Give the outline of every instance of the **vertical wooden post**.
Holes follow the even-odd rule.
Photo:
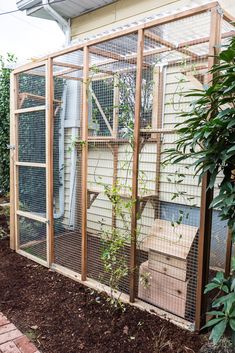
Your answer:
[[[225,277],[228,277],[230,274],[231,270],[231,266],[232,250],[232,230],[230,229],[228,229],[227,235],[226,250],[225,267]]]
[[[162,127],[163,102],[164,89],[164,71],[163,67],[154,67],[153,77],[154,83],[153,101],[152,124],[152,129],[161,129]],[[160,198],[159,200],[160,192],[160,179],[161,157],[161,133],[156,134],[152,134],[152,138],[156,138],[157,149],[156,158],[156,179],[155,192],[156,198],[154,204],[154,219],[160,218]]]
[[[143,54],[144,40],[144,30],[140,29],[138,32],[137,62],[136,81],[135,106],[134,134],[133,144],[134,142],[133,151],[133,158],[132,181],[132,198],[133,206],[132,204],[131,225],[131,239],[130,268],[131,272],[130,277],[130,302],[134,302],[135,298],[136,276],[136,262],[137,224],[138,200],[138,179],[139,161],[140,139],[140,124],[141,102],[142,73]]]
[[[200,330],[206,320],[205,314],[207,310],[207,297],[204,293],[205,286],[208,282],[209,272],[210,252],[211,240],[212,216],[212,209],[209,208],[211,202],[213,198],[213,190],[208,188],[210,178],[210,174],[208,173],[203,177],[202,184],[201,198],[200,219],[199,244],[198,247],[198,278],[196,298],[195,328],[195,330]],[[216,5],[211,10],[210,38],[209,45],[209,53],[208,66],[209,70],[218,62],[219,46],[221,42],[221,28],[222,12],[220,7]],[[209,83],[213,83],[214,75],[209,73],[208,78]]]
[[[18,108],[15,105],[17,95],[16,88],[16,78],[13,72],[12,71],[10,78],[10,247],[12,250],[16,250],[16,240],[15,217],[15,175],[14,171],[15,155],[15,117],[14,110]]]
[[[114,89],[113,102],[114,106],[113,113],[113,136],[114,138],[118,138],[118,130],[119,112],[119,106],[120,102],[119,101],[120,97],[119,84],[119,75],[115,74],[117,75],[114,75]]]
[[[13,125],[13,129],[14,151],[13,169],[14,177],[14,186],[13,184],[14,192],[14,219],[15,225],[14,223],[15,239],[15,248],[16,252],[18,250],[20,245],[19,236],[19,222],[17,212],[19,209],[19,166],[16,165],[16,162],[18,162],[19,155],[18,136],[18,125],[19,123],[18,114],[15,114],[15,112],[12,112]],[[14,100],[12,108],[16,109],[18,108],[19,98],[18,100],[19,94],[19,74],[14,74],[13,86],[14,94]]]
[[[113,136],[116,140],[118,137],[118,130],[119,110],[119,101],[120,97],[119,86],[119,77],[118,75],[114,75],[114,91],[113,102],[114,106],[113,111]],[[113,187],[115,187],[117,183],[118,175],[118,158],[119,146],[117,141],[115,141],[112,149],[113,157]],[[112,210],[112,228],[116,228],[116,215],[115,208],[113,205]]]
[[[82,256],[81,279],[85,282],[87,275],[87,170],[88,148],[88,96],[89,86],[88,88],[89,82],[89,49],[85,45],[83,55],[84,55],[83,62],[83,83],[82,106],[82,141],[81,164],[81,172],[82,176],[81,185],[81,191],[82,207],[81,211],[82,215],[82,226],[81,224],[82,232]]]
[[[54,97],[53,71],[53,62],[52,58],[48,58],[46,66],[46,183],[47,205],[46,203],[47,211],[47,262],[49,267],[54,261],[54,221],[53,198],[53,151],[54,129],[54,109],[53,105]]]

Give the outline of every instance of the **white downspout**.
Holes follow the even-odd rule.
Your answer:
[[[64,141],[65,129],[64,125],[66,108],[67,92],[67,85],[66,85],[63,92],[63,99],[62,97],[63,105],[63,109],[61,113],[61,124],[59,132],[59,171],[60,175],[59,178],[60,182],[59,195],[59,211],[53,215],[55,219],[61,218],[64,214],[64,194],[65,190],[64,179]],[[49,0],[42,0],[42,4],[45,11],[50,14],[51,17],[53,17],[63,32],[65,36],[65,45],[69,45],[70,43],[71,34],[70,21],[65,19],[50,6]]]
[[[42,4],[45,11],[49,13],[55,20],[56,21],[63,32],[65,36],[65,45],[67,45],[70,43],[71,33],[70,23],[69,19],[68,21],[64,18],[52,8],[49,2],[49,0],[42,0]]]

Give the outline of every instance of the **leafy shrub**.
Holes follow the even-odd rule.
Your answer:
[[[0,193],[5,194],[9,192],[9,170],[10,164],[9,153],[8,144],[9,146],[10,126],[10,77],[11,69],[7,67],[16,61],[15,56],[11,54],[8,54],[5,60],[2,55],[0,58]]]
[[[218,175],[222,176],[222,181],[219,186],[219,194],[213,200],[210,206],[219,210],[221,220],[226,220],[234,242],[235,238],[235,99],[235,37],[230,42],[227,48],[222,51],[219,56],[219,63],[213,66],[211,72],[213,75],[213,81],[210,87],[207,87],[203,90],[195,90],[186,95],[196,100],[191,103],[190,111],[181,113],[181,117],[185,120],[176,126],[179,134],[175,149],[168,150],[168,156],[166,160],[171,160],[171,163],[176,163],[189,158],[194,158],[195,174],[199,175],[200,182],[204,174],[208,173],[210,181],[209,188],[214,188]],[[212,317],[205,327],[213,327],[211,334],[214,343],[218,343],[222,336],[227,332],[231,332],[233,344],[235,347],[235,276],[234,272],[229,278],[224,278],[223,274],[219,272],[213,280],[206,288],[205,293],[215,289],[219,290],[218,297],[216,297],[212,304],[214,310],[209,313]]]

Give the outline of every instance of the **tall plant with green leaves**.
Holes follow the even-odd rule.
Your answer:
[[[218,63],[213,66],[210,73],[213,75],[213,82],[202,90],[194,90],[187,94],[193,101],[190,106],[190,109],[180,114],[183,120],[182,123],[176,125],[178,132],[178,137],[175,148],[167,151],[168,156],[165,161],[169,160],[173,163],[178,163],[189,158],[194,158],[195,174],[199,176],[200,182],[205,174],[209,172],[209,184],[208,188],[212,188],[217,184],[218,176],[223,179],[219,184],[219,193],[213,200],[210,207],[219,210],[221,220],[227,221],[228,226],[232,234],[233,243],[235,240],[235,38],[233,38],[225,49],[220,52]],[[218,343],[222,336],[227,332],[231,332],[233,344],[235,347],[235,267],[233,258],[232,265],[232,275],[228,278],[224,278],[223,273],[218,273],[211,283],[207,285],[205,293],[216,289],[217,293],[212,305],[214,310],[209,313],[213,318],[207,323],[206,327],[212,327],[211,337],[215,343]]]
[[[10,76],[11,70],[10,65],[14,63],[16,59],[14,55],[8,54],[5,58],[0,55],[0,193],[5,194],[9,192],[9,168],[10,162],[8,144],[9,146],[10,126]]]

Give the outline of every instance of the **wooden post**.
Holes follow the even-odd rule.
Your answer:
[[[15,211],[15,175],[14,171],[15,157],[15,142],[16,144],[15,137],[15,116],[14,111],[17,107],[16,108],[17,96],[17,90],[16,77],[12,71],[10,79],[10,247],[12,250],[16,250],[16,242]]]
[[[81,193],[82,207],[81,211],[82,215],[82,223],[81,227],[82,231],[82,260],[81,277],[82,281],[85,281],[87,276],[87,170],[88,148],[88,98],[89,86],[88,88],[89,82],[89,49],[85,45],[83,54],[84,56],[83,61],[84,59],[83,74],[83,83],[82,106],[82,133],[81,131],[82,139],[81,166],[81,172],[82,176],[81,185]]]
[[[152,129],[161,129],[162,127],[163,101],[164,101],[163,97],[164,93],[164,71],[163,67],[155,67],[153,75],[154,84],[153,101],[152,124]],[[160,179],[161,157],[161,133],[152,134],[152,138],[156,138],[157,150],[156,157],[156,179],[155,192],[156,196],[154,208],[154,219],[160,218]]]
[[[54,261],[54,221],[53,198],[53,151],[54,129],[54,109],[53,105],[54,95],[53,72],[53,60],[49,57],[46,66],[46,176],[46,180],[47,208],[47,262],[49,267]]]
[[[212,216],[212,209],[209,207],[213,198],[213,189],[207,189],[210,181],[210,174],[208,173],[203,177],[202,184],[201,198],[200,219],[199,244],[198,247],[198,278],[196,298],[195,328],[198,332],[204,324],[206,320],[205,314],[207,310],[207,297],[204,293],[205,286],[208,282],[209,272],[210,252],[211,240]],[[216,6],[211,9],[210,37],[209,48],[209,52],[208,67],[210,71],[212,66],[218,62],[219,47],[221,40],[221,28],[222,12],[220,6]],[[214,74],[208,74],[208,83],[213,83]]]
[[[114,94],[113,101],[114,105],[113,112],[113,137],[118,140],[118,130],[119,110],[119,101],[120,97],[119,86],[119,77],[118,75],[114,75]],[[115,141],[112,149],[113,157],[113,187],[115,187],[117,183],[118,175],[118,158],[119,146],[117,142]],[[114,206],[112,208],[112,228],[116,228],[116,214]]]
[[[138,32],[137,62],[136,83],[135,106],[135,115],[133,147],[133,158],[132,181],[132,202],[133,202],[131,218],[131,239],[130,268],[131,272],[130,277],[130,302],[134,302],[135,298],[136,270],[136,261],[137,225],[138,199],[138,179],[139,161],[140,139],[140,124],[141,102],[142,73],[143,54],[144,40],[144,30],[140,29]]]
[[[15,163],[19,161],[18,157],[19,153],[18,138],[18,127],[19,121],[18,116],[19,115],[14,112],[12,112],[13,120],[13,129],[14,151],[13,169],[14,177],[14,186],[13,184],[14,192],[14,218],[15,222],[14,226],[15,236],[15,248],[16,252],[18,250],[20,245],[19,242],[19,221],[18,217],[17,212],[19,209],[19,166],[15,165],[17,164]],[[16,110],[18,108],[19,98],[18,100],[19,94],[19,78],[18,74],[14,74],[14,80],[13,84],[14,94],[14,101],[13,103]]]

